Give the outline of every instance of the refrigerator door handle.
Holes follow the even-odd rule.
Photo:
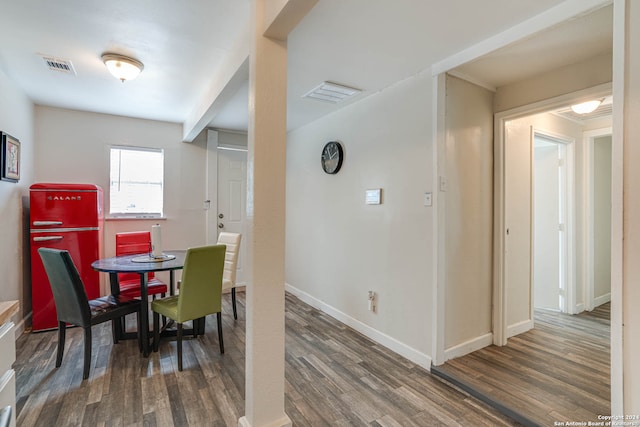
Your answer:
[[[56,240],[61,240],[64,238],[61,236],[48,236],[46,237],[34,237],[33,240],[35,242],[51,241]]]
[[[64,223],[61,221],[33,221],[33,226],[44,226],[57,225],[61,225]]]

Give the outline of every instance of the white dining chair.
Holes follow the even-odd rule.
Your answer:
[[[222,244],[226,245],[226,250],[224,268],[222,290],[231,289],[234,319],[237,319],[236,290],[236,275],[239,251],[241,239],[241,233],[222,232],[219,234],[217,244]]]

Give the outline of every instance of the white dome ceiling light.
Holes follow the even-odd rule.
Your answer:
[[[590,113],[594,111],[599,107],[603,100],[602,99],[598,100],[593,100],[584,102],[577,104],[571,106],[571,110],[578,114],[586,114]]]
[[[115,77],[123,82],[126,80],[132,80],[136,78],[144,68],[144,65],[139,61],[122,55],[110,53],[106,53],[102,55],[102,59],[109,72]]]

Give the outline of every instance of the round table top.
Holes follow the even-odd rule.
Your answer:
[[[94,270],[102,272],[115,273],[132,272],[143,273],[160,271],[177,270],[183,268],[186,254],[186,250],[176,250],[172,251],[163,251],[163,254],[172,255],[176,258],[159,262],[158,261],[146,262],[134,262],[133,259],[147,254],[139,254],[119,256],[96,260],[91,265]]]

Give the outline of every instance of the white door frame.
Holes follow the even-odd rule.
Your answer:
[[[575,101],[582,100],[587,97],[603,97],[611,93],[612,86],[609,82],[595,87],[541,101],[502,112],[496,114],[494,120],[494,232],[494,262],[493,295],[493,343],[500,346],[506,345],[508,336],[507,331],[507,284],[505,259],[506,237],[505,198],[505,123],[510,120],[547,111],[565,106]]]
[[[595,139],[604,136],[612,136],[613,132],[612,127],[607,127],[584,132],[583,137],[583,142],[585,149],[584,163],[583,167],[584,199],[584,212],[586,216],[586,225],[583,238],[584,243],[584,255],[583,276],[585,279],[583,282],[584,304],[584,309],[590,311],[594,309],[594,263],[595,259],[594,250],[594,243],[593,239],[595,234],[594,211],[594,157]]]
[[[561,284],[564,285],[565,296],[560,310],[565,313],[574,314],[576,310],[576,262],[575,249],[576,245],[575,230],[575,179],[571,179],[575,174],[575,139],[570,137],[540,128],[532,127],[532,139],[535,140],[535,134],[551,139],[559,145],[564,146],[564,167],[561,178],[564,182],[564,190],[562,211],[564,211],[563,220],[565,227],[563,238],[563,250],[561,254],[564,270]],[[532,326],[534,322],[534,277],[531,277],[531,292],[530,317]],[[534,236],[535,210],[535,197],[532,196],[531,214],[532,222],[532,236]],[[535,239],[532,239],[532,266],[535,262],[534,251]],[[535,181],[535,168],[532,168],[532,186]],[[532,141],[532,150],[534,149],[534,141]],[[534,155],[532,151],[532,159],[534,159]],[[532,274],[535,269],[531,268]]]
[[[217,197],[218,191],[218,132],[210,129],[207,132],[207,150],[205,198],[204,205],[206,211],[206,222],[205,226],[206,232],[206,244],[211,245],[216,244],[218,237],[217,219],[218,203]]]

